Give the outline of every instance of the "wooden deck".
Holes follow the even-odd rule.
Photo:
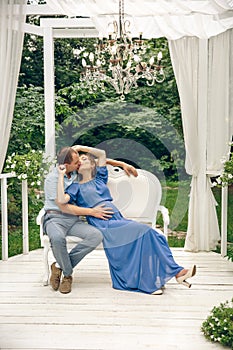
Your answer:
[[[173,350],[199,350],[224,349],[220,345],[207,342],[199,330],[202,322],[207,316],[212,307],[233,297],[233,264],[214,253],[191,253],[185,252],[181,249],[175,248],[173,252],[177,262],[188,267],[193,263],[197,264],[197,275],[192,279],[193,283],[191,290],[179,284],[173,278],[166,286],[165,293],[161,296],[154,296],[137,293],[119,291],[112,289],[107,262],[103,250],[97,249],[86,257],[75,271],[73,289],[67,296],[42,285],[42,250],[33,251],[26,255],[22,255],[11,258],[7,262],[0,261],[0,349],[33,349],[100,350],[139,350],[144,349]]]

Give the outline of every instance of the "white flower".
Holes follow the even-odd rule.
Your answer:
[[[31,186],[34,186],[35,184],[35,182],[33,182],[32,181]]]
[[[25,179],[23,180],[27,179],[27,174],[22,174],[22,179]]]
[[[81,50],[77,49],[73,49],[73,54],[78,57],[79,57],[79,56],[81,52]]]
[[[12,169],[14,169],[16,165],[14,162],[11,166]]]
[[[38,180],[37,183],[37,185],[41,185],[41,181]]]
[[[228,174],[228,178],[231,179],[233,178],[233,175],[232,174]]]

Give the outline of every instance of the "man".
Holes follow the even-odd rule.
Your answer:
[[[45,202],[44,231],[48,236],[50,240],[51,246],[56,262],[51,265],[51,272],[50,283],[53,289],[65,294],[71,292],[72,282],[72,275],[73,269],[86,255],[97,247],[102,242],[102,235],[100,231],[94,227],[80,220],[79,215],[90,215],[101,219],[106,220],[110,217],[112,213],[111,208],[107,208],[102,205],[92,208],[83,208],[72,205],[66,205],[61,211],[56,202],[57,193],[58,171],[56,167],[48,175],[45,181],[45,185],[44,189],[45,195]],[[64,184],[66,189],[71,183],[78,181],[77,176],[77,170],[79,166],[79,154],[75,151],[75,147],[65,147],[58,153],[57,158],[58,165],[65,164],[66,168],[66,172],[64,178]],[[128,175],[132,174],[137,177],[137,173],[135,168],[124,163],[113,160],[108,160],[109,164],[120,166],[125,170]],[[68,253],[66,242],[66,235],[80,237],[82,240]],[[63,272],[62,281],[60,280]]]

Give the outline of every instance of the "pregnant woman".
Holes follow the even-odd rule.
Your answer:
[[[78,171],[81,176],[81,180],[77,183],[70,185],[64,193],[64,178],[65,166],[60,166],[59,170],[58,193],[58,203],[62,204],[67,203],[74,204],[82,207],[91,208],[101,204],[111,207],[114,213],[110,219],[104,220],[93,217],[87,217],[88,223],[100,229],[103,235],[103,242],[105,253],[108,259],[113,288],[123,290],[147,293],[148,294],[159,295],[163,293],[162,287],[172,278],[176,277],[177,282],[191,288],[192,285],[186,280],[196,274],[196,266],[194,265],[188,270],[177,264],[174,260],[172,253],[164,236],[148,225],[124,218],[117,208],[112,202],[112,198],[109,190],[107,186],[108,176],[108,172],[106,166],[106,156],[105,151],[87,146],[76,146],[77,151],[86,153],[80,156],[80,165]]]

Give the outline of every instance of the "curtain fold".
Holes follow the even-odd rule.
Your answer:
[[[229,145],[233,132],[233,114],[232,110],[233,102],[233,98],[232,94],[233,88],[233,74],[232,70],[233,62],[232,48],[233,42],[233,31],[232,29],[222,34],[214,37],[209,40],[209,92],[208,96],[209,100],[208,109],[208,117],[207,121],[208,125],[207,154],[207,173],[213,175],[211,176],[219,175],[223,165],[221,161],[228,153],[230,149]],[[225,137],[220,137],[220,135],[225,135]]]
[[[229,152],[229,143],[232,133],[232,121],[233,117],[230,93],[232,89],[232,76],[228,75],[233,73],[231,67],[232,57],[231,46],[233,30],[231,30],[208,40],[208,45],[203,45],[199,38],[184,38],[174,41],[169,41],[172,62],[180,96],[186,153],[186,170],[192,177],[189,206],[189,214],[188,227],[185,245],[185,250],[192,251],[209,251],[215,248],[220,236],[216,210],[216,203],[211,188],[210,175],[214,176],[220,174],[223,166],[220,159]],[[217,55],[222,52],[221,58]]]
[[[196,36],[200,38],[208,38],[223,32],[233,27],[233,5],[232,1],[226,0],[208,0],[198,1],[176,0],[143,0],[128,0],[124,2],[125,12],[125,19],[129,19],[131,23],[131,32],[132,36],[138,36],[139,32],[143,32],[143,38],[152,38],[165,37],[171,40],[175,40],[185,36]],[[108,35],[109,28],[109,24],[115,20],[118,21],[118,0],[78,0],[46,0],[49,7],[59,13],[69,16],[76,16],[91,17],[96,28],[102,35]]]
[[[1,78],[0,83],[0,120],[1,124],[0,131],[0,174],[2,170],[7,150],[13,116],[14,105],[21,60],[24,34],[22,28],[25,21],[25,17],[24,10],[25,0],[6,0],[4,1],[0,1],[0,48],[1,46],[0,55],[0,74]]]

